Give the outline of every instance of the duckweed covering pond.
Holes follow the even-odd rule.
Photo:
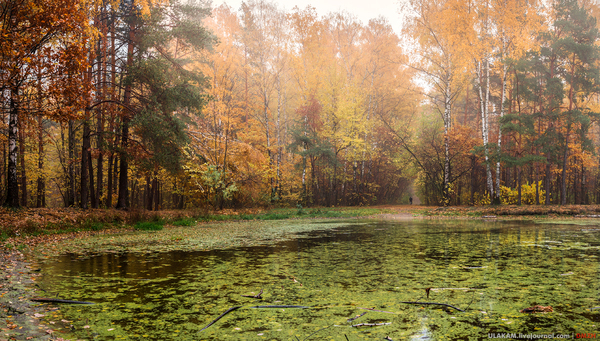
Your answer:
[[[63,305],[59,310],[44,317],[78,338],[104,340],[379,340],[387,336],[393,340],[412,339],[454,340],[461,339],[487,339],[488,333],[557,334],[598,333],[600,323],[600,264],[600,231],[592,226],[542,225],[519,222],[425,221],[386,222],[366,221],[244,223],[239,225],[172,228],[152,233],[97,237],[81,243],[73,242],[64,246],[71,254],[51,257],[42,266],[43,279],[39,284],[53,296],[98,303],[90,306]],[[445,307],[401,304],[401,300],[445,303],[467,311],[463,312]],[[554,312],[527,314],[518,311],[535,305],[552,306]],[[232,306],[241,306],[205,330],[200,330]],[[250,308],[258,305],[299,305],[311,308]],[[240,296],[258,294],[262,288],[262,300]],[[250,246],[242,246],[247,237],[254,241]],[[387,325],[351,327],[362,323]],[[428,299],[425,295],[425,288],[432,288]],[[346,320],[368,312],[354,321]]]

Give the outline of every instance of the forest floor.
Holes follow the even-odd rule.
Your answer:
[[[217,212],[195,211],[166,211],[152,212],[140,210],[124,211],[113,210],[43,209],[0,210],[0,341],[15,340],[42,340],[46,339],[61,340],[53,331],[53,326],[41,324],[38,320],[50,311],[47,305],[34,304],[30,299],[40,294],[34,280],[40,275],[35,268],[32,252],[38,245],[53,246],[63,241],[82,239],[93,235],[104,234],[116,235],[134,231],[137,225],[144,222],[157,222],[174,230],[186,231],[186,227],[211,222],[219,222],[212,229],[225,228],[240,221],[251,220],[263,221],[270,220],[318,218],[353,218],[364,217],[391,220],[426,219],[498,219],[572,220],[600,218],[600,205],[534,206],[495,206],[475,207],[465,206],[443,207],[431,207],[416,205],[383,205],[371,207],[270,209],[227,210]],[[256,226],[268,226],[268,222],[252,224]]]

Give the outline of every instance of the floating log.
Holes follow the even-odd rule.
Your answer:
[[[399,303],[409,304],[422,305],[436,305],[450,307],[459,311],[464,312],[466,311],[451,305],[443,303],[425,302],[416,302],[400,301]]]
[[[220,319],[230,312],[238,309],[242,307],[243,306],[235,306],[230,308],[215,319],[206,326],[199,331],[202,331],[206,329],[215,323]]]
[[[75,304],[94,304],[96,303],[83,301],[70,300],[54,298],[32,298],[31,301],[40,302],[58,303]]]
[[[377,326],[390,325],[391,323],[392,322],[388,322],[384,323],[363,323],[355,325],[350,326],[352,327],[366,327]]]

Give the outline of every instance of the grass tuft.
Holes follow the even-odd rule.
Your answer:
[[[162,230],[163,228],[164,223],[161,221],[143,221],[135,224],[134,229],[138,230],[147,231],[155,231]]]

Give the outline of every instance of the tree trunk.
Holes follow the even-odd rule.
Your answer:
[[[43,128],[43,119],[42,115],[38,115],[38,171],[39,173],[37,183],[36,208],[46,207],[45,196],[45,177],[43,173],[44,171],[44,158],[45,156],[44,151]]]
[[[450,86],[451,76],[447,74],[446,80],[448,84],[446,84],[445,94],[444,99],[444,172],[443,195],[443,205],[447,207],[450,203],[449,191],[450,189],[450,168],[449,145],[449,131],[451,127],[451,84]]]
[[[482,80],[481,81],[482,73],[481,62],[478,63],[477,71],[478,75],[477,78],[478,82],[481,117],[482,131],[482,136],[484,147],[484,153],[486,169],[486,179],[487,189],[491,199],[495,199],[494,192],[494,187],[492,175],[490,167],[489,152],[489,148],[488,144],[489,140],[489,125],[488,121],[489,117],[488,111],[489,103],[489,67],[486,59],[486,84],[485,93],[484,95]]]
[[[74,123],[73,120],[69,120],[68,125],[68,153],[69,157],[68,162],[68,177],[69,181],[68,188],[68,207],[72,207],[75,206],[75,182],[74,161],[75,139]]]
[[[505,64],[503,67],[502,85],[501,92],[500,115],[500,120],[504,115],[504,104],[506,96],[506,85],[507,71],[507,67]],[[496,187],[495,189],[496,197],[499,197],[500,193],[500,169],[501,167],[499,159],[496,163]],[[499,155],[501,151],[502,135],[501,122],[498,125],[498,130],[497,151]]]
[[[80,203],[80,207],[84,209],[88,209],[89,197],[89,190],[88,186],[90,177],[88,163],[92,161],[89,160],[90,138],[89,117],[89,113],[86,109],[86,116],[83,125],[82,147],[81,158],[81,168],[80,191],[81,200]]]
[[[158,211],[159,210],[160,190],[160,184],[156,176],[153,179],[152,187],[153,191],[152,195],[154,203],[154,211]]]
[[[19,128],[18,132],[19,138],[19,152],[20,172],[21,202],[21,206],[26,207],[28,206],[28,197],[27,180],[27,176],[25,164],[25,128],[24,124],[25,124],[24,120],[19,120],[18,125],[19,123]]]
[[[9,118],[8,133],[8,146],[7,181],[7,194],[4,206],[16,208],[20,206],[19,199],[19,191],[17,171],[18,148],[17,144],[18,130],[18,118],[19,110],[17,96],[18,89],[12,89],[11,93]]]
[[[567,166],[568,156],[569,146],[568,148],[570,129],[570,124],[568,124],[565,139],[565,148],[563,154],[563,162],[561,174],[561,194],[560,201],[561,205],[566,205],[566,170]]]
[[[522,204],[522,175],[521,166],[517,166],[517,186],[518,194],[517,201],[517,205],[521,206]]]
[[[119,209],[127,209],[129,206],[128,174],[128,166],[127,153],[128,145],[129,123],[129,118],[124,118],[122,123],[121,144],[121,148],[119,160],[120,160],[119,169],[119,185],[118,198],[116,208]],[[127,89],[126,91],[126,98],[127,96]]]
[[[538,205],[540,204],[540,200],[539,183],[539,166],[537,162],[535,164],[535,181],[536,193],[535,204]]]
[[[125,86],[124,97],[124,103],[125,107],[123,111],[121,142],[119,177],[119,187],[118,198],[116,208],[119,209],[127,209],[129,205],[128,176],[128,149],[129,131],[130,113],[127,111],[131,101],[131,86],[129,83]],[[132,22],[129,27],[129,37],[127,61],[127,69],[130,70],[133,64],[133,59],[135,35],[135,29]]]
[[[545,197],[545,204],[549,206],[551,202],[550,197],[550,192],[551,172],[551,165],[549,160],[548,159],[546,164],[545,179],[545,192],[546,190]]]
[[[586,182],[585,173],[585,168],[582,159],[581,172],[581,179],[580,184],[581,188],[580,191],[581,200],[581,204],[586,205],[588,204],[585,180]]]

